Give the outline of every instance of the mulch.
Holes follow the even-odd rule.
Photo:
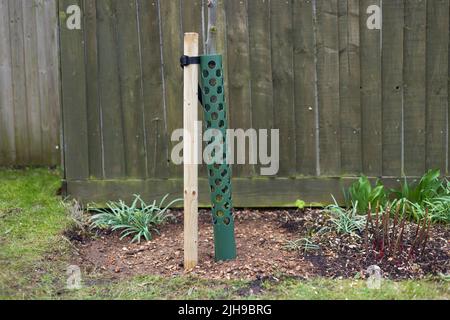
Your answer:
[[[286,276],[306,279],[318,276],[337,278],[353,278],[357,276],[364,277],[366,269],[372,265],[378,265],[382,270],[385,277],[393,279],[421,278],[427,275],[447,274],[449,269],[450,241],[450,229],[444,226],[433,226],[428,243],[426,253],[412,259],[405,257],[377,259],[374,255],[366,253],[364,237],[360,236],[339,235],[333,232],[317,233],[325,226],[330,225],[328,213],[317,210],[307,210],[303,212],[292,210],[244,210],[236,211],[236,236],[238,257],[235,261],[215,263],[214,258],[214,247],[212,223],[209,211],[203,210],[199,216],[199,265],[187,274],[206,279],[236,279],[251,280]],[[183,267],[183,233],[182,212],[174,210],[175,222],[162,226],[160,235],[155,236],[154,241],[131,244],[129,239],[120,240],[118,233],[103,232],[95,236],[83,237],[72,233],[67,236],[74,242],[78,253],[74,260],[88,271],[106,273],[115,278],[124,278],[136,275],[158,275],[170,277],[186,274]],[[286,243],[305,237],[310,238],[319,249],[310,251],[300,250],[287,250]],[[406,233],[413,233],[416,228],[416,224],[408,223]]]

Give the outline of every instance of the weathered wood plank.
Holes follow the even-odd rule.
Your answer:
[[[449,0],[436,1],[430,0],[428,2],[427,29],[427,57],[426,68],[427,72],[426,76],[427,82],[427,99],[426,106],[427,110],[426,119],[426,169],[435,169],[440,168],[444,175],[447,171],[447,161],[448,157],[447,150],[448,120],[447,116],[449,103],[449,89],[448,85],[449,67]]]
[[[99,37],[97,37],[98,47],[98,54],[99,100],[102,118],[102,124],[104,161],[104,174],[105,178],[118,178],[126,176],[125,155],[123,124],[121,98],[120,81],[118,65],[118,56],[117,21],[115,9],[111,0],[106,0],[102,1],[97,1],[97,30]]]
[[[310,206],[325,206],[334,202],[330,194],[333,194],[338,202],[343,203],[342,190],[355,182],[357,178],[319,178],[309,177],[296,179],[284,178],[260,178],[256,179],[238,178],[233,179],[233,202],[236,208],[260,207],[295,207],[295,203],[299,196]],[[107,201],[121,199],[128,202],[132,201],[133,194],[139,194],[145,199],[160,199],[169,193],[171,199],[182,198],[183,179],[172,179],[166,180],[150,179],[148,180],[139,180],[73,181],[67,183],[68,193],[73,197],[81,200],[85,203],[94,202],[101,205]],[[207,179],[200,178],[199,183],[199,207],[210,207],[209,188]],[[398,178],[381,180],[390,188],[398,187]]]
[[[403,174],[403,125],[402,121],[403,99],[403,60],[404,38],[404,0],[393,0],[391,1],[383,1],[383,13],[382,66],[383,74],[382,78],[383,88],[383,176],[398,176]]]
[[[268,1],[260,0],[248,1],[248,19],[250,55],[251,81],[251,92],[252,126],[255,130],[264,129],[269,130],[274,128],[273,89],[272,85],[271,42],[270,34],[271,34],[270,26],[267,22],[270,18],[270,5]],[[261,164],[256,165],[256,175],[260,174]]]
[[[136,178],[146,176],[147,152],[145,142],[144,121],[142,115],[144,109],[143,104],[141,81],[141,64],[139,52],[139,40],[136,2],[131,1],[116,0],[115,5],[117,20],[117,44],[121,97],[125,150],[126,176],[132,178]]]
[[[81,0],[61,0],[59,3],[61,54],[61,81],[65,89],[62,98],[64,118],[64,137],[65,177],[68,179],[80,180],[88,178],[89,174],[88,149],[86,95],[86,90],[85,81],[86,77],[85,64],[85,50],[83,32],[82,30],[69,30],[66,23],[67,17],[66,11],[68,6],[76,4],[83,8]],[[83,30],[84,24],[81,27]]]
[[[404,173],[408,176],[416,176],[425,173],[426,156],[425,152],[426,146],[426,135],[425,131],[426,121],[426,45],[427,32],[426,30],[427,10],[427,1],[419,0],[411,0],[405,1],[404,56],[404,98],[403,102],[404,134]]]
[[[62,132],[61,103],[60,69],[59,44],[58,11],[58,4],[56,0],[44,0],[43,4],[44,18],[43,22],[46,40],[45,45],[45,56],[47,61],[46,66],[46,79],[45,90],[49,93],[47,94],[48,102],[48,107],[49,111],[45,116],[47,123],[43,122],[44,152],[48,152],[44,150],[50,150],[47,156],[49,157],[47,164],[54,165],[61,165],[62,152],[61,141]],[[45,118],[42,116],[41,121]]]
[[[13,89],[13,96],[15,120],[15,133],[16,155],[16,164],[23,165],[30,163],[30,135],[28,121],[26,85],[25,68],[25,44],[23,22],[23,8],[24,0],[9,0],[9,7],[10,29],[10,45],[12,61]]]
[[[50,0],[34,0],[35,4],[36,29],[31,31],[36,33],[37,41],[37,55],[38,79],[37,83],[39,91],[38,96],[40,107],[40,123],[38,124],[42,135],[42,152],[39,164],[55,165],[60,164],[60,151],[59,147],[60,127],[60,98],[59,94],[60,90],[58,76],[55,78],[55,74],[58,70],[59,64],[59,55],[57,37],[57,26],[58,26],[56,1]],[[53,97],[57,97],[56,102]]]
[[[164,1],[159,1],[160,9],[160,14],[162,33],[162,43],[164,70],[165,92],[165,106],[166,124],[169,142],[169,150],[166,161],[169,162],[169,174],[171,178],[182,176],[182,166],[178,166],[172,163],[170,156],[173,148],[179,142],[172,142],[170,138],[174,130],[179,129],[183,127],[182,109],[183,102],[182,91],[182,71],[179,65],[179,59],[182,54],[182,32],[180,17],[181,15],[179,1]]]
[[[205,33],[205,39],[203,36],[203,23],[205,23],[205,28],[207,28],[206,24],[207,22],[207,3],[202,0],[181,0],[181,7],[183,26],[183,34],[185,33],[194,32],[199,34],[199,53],[201,56],[204,52],[204,49],[207,36]],[[199,171],[203,175],[207,175],[207,167],[206,163],[199,166]],[[201,111],[202,106],[199,104],[200,111],[198,114],[198,121],[204,122],[204,112]],[[202,15],[205,14],[205,17]]]
[[[229,0],[225,2],[227,27],[228,79],[228,88],[229,102],[228,109],[229,109],[231,128],[247,130],[252,127],[251,104],[251,90],[250,57],[247,11],[247,1],[233,0]],[[233,168],[233,175],[240,176],[250,176],[254,175],[254,166],[248,164],[248,157],[245,165],[236,164]]]
[[[362,171],[362,138],[361,134],[362,128],[361,102],[360,49],[359,0],[341,0],[339,3],[339,30],[340,52],[339,56],[340,74],[339,73],[340,97],[341,161],[342,161],[341,171],[341,175],[359,175]]]
[[[144,112],[146,136],[147,162],[148,177],[157,178],[168,178],[168,164],[167,160],[168,148],[168,136],[166,131],[165,122],[163,80],[161,60],[159,7],[158,1],[138,0],[138,14],[140,31],[139,33],[140,39],[142,67],[142,77]]]
[[[89,167],[90,177],[100,178],[103,177],[103,158],[101,117],[101,113],[99,95],[98,53],[97,32],[97,12],[95,0],[84,0],[85,16],[85,26],[84,33],[86,49],[86,73],[87,107],[88,144],[89,152]]]
[[[318,170],[317,165],[318,144],[317,143],[317,123],[318,107],[316,97],[316,75],[315,52],[315,21],[313,3],[312,1],[294,1],[293,13],[294,41],[294,57],[295,109],[296,135],[297,161],[297,174],[311,176],[316,175]]]
[[[294,41],[292,12],[293,8],[291,1],[271,1],[271,24],[272,58],[273,89],[274,113],[274,124],[275,128],[280,130],[280,167],[279,176],[286,177],[295,176],[296,172],[296,145],[295,118],[294,85],[294,70],[293,41]]]
[[[29,144],[30,155],[29,164],[34,165],[42,164],[42,141],[41,118],[40,93],[39,85],[38,54],[37,36],[36,5],[34,1],[24,1],[22,10],[23,15],[24,48],[25,72],[25,76],[27,111],[28,125],[30,137]]]
[[[204,42],[207,40],[203,38],[203,31],[202,8],[206,13],[207,9],[203,7],[203,0],[181,0],[182,26],[182,33],[194,32],[199,34],[199,46],[200,54],[203,54]]]
[[[338,4],[338,0],[332,0],[328,1],[317,1],[317,49],[318,47],[317,57],[319,108],[320,144],[320,170],[322,175],[339,175],[341,168],[341,161],[340,138],[341,134],[339,121],[340,115],[339,76],[339,67]]]
[[[361,98],[362,120],[362,151],[363,171],[366,175],[375,176],[382,176],[382,83],[381,50],[381,30],[372,30],[367,27],[367,20],[369,17],[367,10],[369,6],[376,5],[381,8],[381,0],[360,0],[360,50],[361,68],[360,72],[361,76]]]
[[[13,98],[13,85],[12,62],[10,44],[10,21],[8,0],[0,0],[0,93],[0,165],[10,165],[15,164],[16,151],[15,150],[15,138]]]

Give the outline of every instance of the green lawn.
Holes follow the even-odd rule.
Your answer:
[[[60,172],[43,169],[31,169],[27,170],[0,170],[0,299],[450,299],[449,283],[443,280],[434,279],[398,282],[385,281],[381,290],[369,290],[363,280],[343,280],[315,279],[304,281],[289,279],[276,282],[268,281],[262,283],[239,281],[210,281],[189,277],[163,278],[150,275],[119,281],[113,281],[97,274],[83,275],[83,288],[75,291],[65,290],[66,278],[66,269],[74,248],[63,236],[64,230],[71,227],[71,221],[67,215],[61,198],[55,195],[60,185]]]

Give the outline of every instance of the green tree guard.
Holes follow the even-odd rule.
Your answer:
[[[201,57],[200,61],[201,70],[202,98],[205,117],[206,129],[215,129],[221,132],[223,139],[223,156],[218,159],[213,151],[212,157],[215,158],[212,164],[208,165],[209,184],[211,189],[211,193],[212,211],[214,227],[215,257],[216,261],[224,261],[236,259],[236,244],[234,230],[234,222],[232,198],[231,173],[231,169],[226,160],[228,156],[226,134],[228,128],[227,113],[227,109],[225,101],[223,69],[221,55],[206,55]],[[214,142],[214,138],[212,138],[209,145]]]

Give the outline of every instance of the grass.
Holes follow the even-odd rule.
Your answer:
[[[398,282],[385,281],[381,290],[369,290],[364,280],[343,280],[321,279],[302,280],[288,279],[277,281],[252,282],[244,281],[211,281],[188,277],[164,278],[152,275],[135,277],[125,280],[111,280],[96,274],[83,275],[83,286],[80,290],[72,291],[65,289],[66,277],[66,269],[73,249],[68,241],[64,240],[63,232],[73,224],[60,197],[56,196],[56,192],[60,185],[60,176],[58,171],[51,171],[44,169],[31,169],[22,171],[10,170],[0,170],[0,299],[184,299],[349,299],[450,299],[449,281],[434,279]]]

